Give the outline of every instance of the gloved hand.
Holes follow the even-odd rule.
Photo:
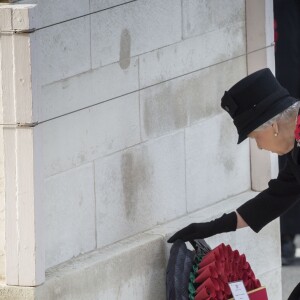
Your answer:
[[[235,231],[237,226],[237,216],[236,212],[232,212],[228,214],[223,214],[223,216],[212,221],[203,223],[193,223],[182,229],[173,235],[167,242],[172,243],[179,239],[186,241],[190,241],[196,239],[201,239],[209,237],[219,233]]]
[[[300,300],[300,283],[298,283],[298,284],[294,289],[290,295],[288,299],[289,300]]]

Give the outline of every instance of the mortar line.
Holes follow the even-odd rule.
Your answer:
[[[246,56],[246,53],[234,57],[208,66],[198,69],[167,79],[151,85],[125,93],[119,96],[113,97],[103,101],[75,110],[61,115],[51,118],[38,122],[37,126],[38,125],[66,116],[77,112],[91,108],[98,105],[103,104],[110,101],[118,99],[122,97],[130,95],[159,85],[167,82],[187,76],[208,68],[219,65],[223,63],[228,62],[232,60],[237,59],[241,57]]]
[[[142,130],[141,113],[141,104],[140,87],[140,56],[138,56],[138,89],[139,89],[138,93],[139,109],[139,121],[140,131],[139,129],[140,135],[140,141],[142,141]]]
[[[133,0],[123,3],[110,7],[103,9],[98,10],[93,12],[88,12],[90,13],[85,14],[72,18],[59,22],[37,28],[35,28],[35,31],[37,31],[54,26],[65,23],[71,21],[86,17],[95,14],[106,11],[107,10],[113,9],[117,7],[118,7],[132,3],[139,1],[137,0]]]

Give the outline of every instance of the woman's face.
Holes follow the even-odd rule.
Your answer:
[[[262,130],[252,132],[247,136],[256,140],[257,146],[260,149],[262,149],[276,153],[279,155],[283,155],[289,152],[293,149],[294,141],[287,137],[284,133],[285,132],[278,132],[278,128],[277,123],[273,124]]]

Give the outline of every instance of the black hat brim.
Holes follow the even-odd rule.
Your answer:
[[[282,112],[295,103],[299,101],[299,99],[297,99],[291,96],[287,96],[281,101],[275,105],[271,109],[260,115],[256,118],[255,122],[253,122],[246,128],[241,132],[239,134],[238,140],[237,144],[239,144],[245,140],[252,131],[253,131],[277,115]]]

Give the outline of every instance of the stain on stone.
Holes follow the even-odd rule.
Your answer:
[[[155,86],[152,91],[150,88],[147,92],[147,96],[143,100],[143,119],[145,132],[148,137],[158,136],[164,133],[183,128],[187,125],[187,117],[186,104],[187,100],[184,94],[184,90],[180,89],[173,89],[169,84],[161,86],[158,91]]]
[[[131,37],[129,31],[126,29],[124,29],[121,34],[120,43],[120,53],[119,64],[122,69],[126,69],[128,68],[130,64],[131,48]]]
[[[84,198],[82,194],[80,192],[79,199],[79,206],[81,207],[84,201]]]
[[[131,221],[135,219],[137,211],[138,203],[141,199],[143,197],[143,193],[147,193],[147,187],[149,183],[149,170],[148,170],[143,156],[139,153],[134,154],[129,151],[123,153],[122,158],[122,163],[121,167],[124,202],[125,211],[127,219]]]
[[[217,92],[209,86],[214,82],[215,86],[217,86],[216,78],[213,78],[211,73],[206,70],[204,70],[192,78],[189,79],[187,85],[187,96],[189,103],[189,115],[191,124],[196,123],[204,119],[212,116],[218,114]]]

